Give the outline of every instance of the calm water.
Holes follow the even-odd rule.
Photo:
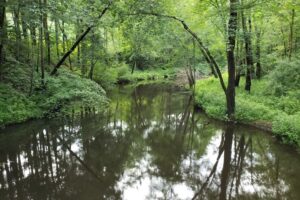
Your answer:
[[[136,88],[127,88],[118,89],[110,94],[112,100],[110,109],[103,113],[85,115],[72,120],[64,121],[37,121],[7,128],[0,133],[0,199],[42,200],[47,199],[79,200],[114,199],[138,200],[149,199],[287,199],[296,200],[300,199],[300,156],[292,150],[278,143],[266,133],[248,127],[238,126],[233,127],[210,119],[198,112],[194,111],[193,104],[188,93],[172,86],[162,85],[149,85]]]

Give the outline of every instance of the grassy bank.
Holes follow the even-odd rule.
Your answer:
[[[300,148],[300,109],[299,90],[294,90],[289,91],[284,95],[275,95],[271,92],[272,88],[271,83],[265,79],[259,80],[253,80],[252,89],[250,94],[244,90],[244,79],[242,79],[240,87],[236,90],[236,117],[237,121],[251,124],[267,128],[269,127],[275,135],[279,137],[283,142],[296,145]],[[218,79],[208,78],[207,79],[199,80],[196,85],[196,101],[198,105],[204,109],[209,116],[226,121],[226,111],[225,96],[220,86]]]
[[[131,74],[131,69],[128,65],[124,64],[123,66],[112,67],[104,69],[104,68],[100,70],[96,70],[94,77],[94,80],[106,89],[108,90],[112,88],[116,84],[135,84],[140,82],[144,82],[159,81],[173,79],[176,74],[176,69],[172,68],[164,68],[158,67],[146,70],[134,70],[133,74],[132,72]]]
[[[5,68],[4,75],[4,79],[0,84],[0,126],[23,122],[27,120],[39,118],[47,116],[48,117],[56,116],[63,113],[65,114],[75,108],[81,108],[92,107],[101,108],[107,101],[105,92],[102,87],[93,81],[86,79],[74,74],[67,70],[61,69],[57,77],[51,77],[46,74],[45,83],[45,88],[42,88],[40,79],[36,74],[32,77],[30,66],[19,66],[16,64],[11,64]]]

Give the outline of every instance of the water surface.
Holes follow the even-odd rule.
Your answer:
[[[189,93],[173,86],[156,84],[152,85],[140,86],[136,88],[119,88],[109,94],[112,100],[109,109],[103,113],[90,113],[68,120],[40,120],[9,127],[0,131],[0,199],[40,200],[47,199],[77,200],[119,199],[132,200],[155,199],[291,199],[300,199],[300,156],[294,151],[285,146],[281,145],[267,133],[244,126],[231,126],[207,118],[203,113],[195,111]]]

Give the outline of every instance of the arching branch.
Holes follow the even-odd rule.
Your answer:
[[[227,90],[226,87],[220,68],[208,49],[208,48],[205,47],[202,41],[197,35],[197,34],[193,32],[183,20],[175,16],[165,15],[156,13],[142,12],[138,12],[140,13],[130,14],[128,15],[146,15],[158,17],[167,18],[180,22],[185,30],[196,40],[200,47],[201,52],[208,63],[212,68],[213,73],[216,73],[218,77],[222,88],[225,94]]]

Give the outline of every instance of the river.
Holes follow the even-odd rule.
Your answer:
[[[209,118],[200,111],[195,110],[189,92],[174,86],[165,84],[153,84],[134,87],[120,87],[109,93],[111,100],[109,109],[102,113],[90,113],[64,120],[37,120],[8,127],[0,131],[0,199],[41,200],[47,199],[70,200],[122,199],[127,200],[162,199],[207,199],[211,200],[222,199],[282,199],[295,200],[300,199],[300,156],[295,150],[280,143],[268,133],[250,127],[239,125],[232,126]]]

